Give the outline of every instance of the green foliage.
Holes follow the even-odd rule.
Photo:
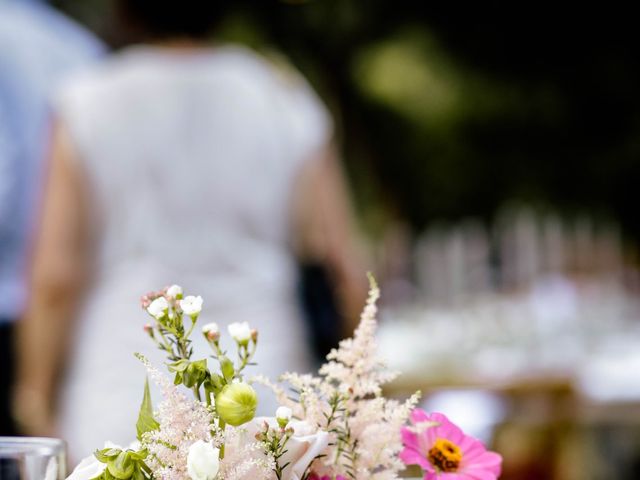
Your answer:
[[[285,470],[290,463],[289,461],[283,464],[280,463],[281,458],[288,452],[286,446],[294,431],[292,428],[287,428],[283,427],[274,429],[270,427],[265,421],[264,430],[260,432],[256,435],[256,439],[261,443],[265,452],[271,454],[275,461],[275,465],[274,472],[278,480],[282,479]]]
[[[206,379],[209,374],[207,366],[206,358],[201,360],[195,361],[190,363],[187,368],[183,375],[183,382],[186,387],[191,388],[200,388],[200,387]]]
[[[130,450],[124,450],[117,448],[109,447],[95,452],[94,455],[100,462],[106,464],[105,470],[98,476],[91,480],[149,480],[152,476],[151,471],[144,461],[148,454],[147,450],[136,451]]]
[[[149,387],[148,379],[146,379],[145,384],[143,398],[136,425],[138,440],[141,440],[143,434],[150,431],[156,430],[159,428],[159,424],[153,416],[153,410]]]
[[[235,374],[235,368],[232,361],[228,357],[224,356],[219,359],[221,371],[225,380],[228,382],[232,380]]]

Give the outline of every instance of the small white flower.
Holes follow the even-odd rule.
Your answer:
[[[213,322],[205,324],[202,328],[202,332],[206,335],[211,334],[216,334],[220,332],[219,327],[217,323]]]
[[[284,406],[280,406],[276,411],[276,419],[279,425],[284,429],[292,418],[292,410],[288,407]]]
[[[182,298],[183,292],[183,290],[181,286],[174,284],[167,288],[166,293],[167,296],[175,299],[179,299]]]
[[[247,344],[251,336],[251,328],[247,322],[236,322],[228,325],[228,331],[230,335],[234,340],[240,344]]]
[[[219,449],[214,447],[211,443],[200,440],[190,446],[187,458],[187,470],[189,475],[192,480],[213,480],[216,476],[219,470]]]
[[[201,296],[192,296],[190,295],[179,301],[179,303],[183,313],[192,317],[197,315],[201,312],[202,308],[203,300]]]
[[[150,303],[147,308],[147,312],[157,319],[162,318],[166,314],[169,307],[168,303],[165,297],[158,297]]]

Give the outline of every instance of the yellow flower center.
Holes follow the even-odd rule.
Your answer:
[[[458,446],[446,439],[437,438],[435,443],[428,453],[427,459],[438,471],[445,472],[456,472],[462,459],[462,454],[460,449]]]

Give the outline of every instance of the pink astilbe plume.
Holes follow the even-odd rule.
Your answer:
[[[275,467],[275,461],[272,456],[266,455],[260,443],[250,436],[246,428],[242,427],[234,429],[228,428],[225,432],[225,445],[226,453],[224,458],[221,462],[218,477],[225,480],[256,480],[260,479],[269,480],[275,480],[275,475],[273,471]]]
[[[167,377],[162,374],[144,357],[140,355],[139,357],[145,366],[151,379],[162,389],[163,401],[159,403],[155,417],[160,426],[158,430],[145,433],[142,438],[142,445],[150,451],[147,463],[153,472],[155,478],[166,480],[186,480],[190,478],[187,472],[187,458],[190,446],[198,440],[211,441],[215,444],[219,444],[221,440],[219,432],[212,436],[212,426],[213,418],[212,414],[203,403],[188,399]]]
[[[349,338],[341,341],[338,349],[333,349],[327,356],[328,362],[323,365],[319,372],[327,381],[337,384],[342,391],[350,391],[355,397],[363,397],[369,395],[381,395],[381,386],[397,377],[398,373],[387,371],[384,362],[377,358],[377,344],[375,338],[377,327],[376,315],[377,311],[376,303],[381,295],[375,282],[371,276],[371,287],[365,308],[362,313],[359,325],[355,331],[353,338]]]
[[[277,388],[276,393],[284,404],[292,408],[295,416],[308,422],[320,430],[328,431],[333,439],[322,457],[317,459],[311,464],[312,478],[349,478],[357,480],[384,480],[396,478],[399,471],[404,470],[404,465],[397,456],[402,448],[400,430],[420,397],[416,394],[403,403],[386,399],[382,395],[382,385],[395,378],[396,374],[387,370],[384,363],[376,357],[377,348],[375,337],[377,326],[376,313],[379,290],[374,280],[370,275],[371,286],[368,300],[353,338],[345,340],[327,356],[328,362],[321,367],[318,377],[288,373],[280,378],[290,385],[297,396],[295,401],[284,397],[282,389]]]

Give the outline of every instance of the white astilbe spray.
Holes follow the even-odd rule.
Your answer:
[[[372,479],[384,480],[396,478],[399,471],[405,468],[398,455],[402,448],[400,430],[420,398],[417,393],[403,403],[382,397],[382,386],[395,378],[397,374],[386,369],[384,363],[377,358],[377,346],[375,340],[377,325],[376,315],[379,290],[373,277],[369,275],[370,289],[368,300],[353,338],[345,340],[327,356],[328,362],[321,367],[318,377],[288,373],[282,376],[281,380],[289,384],[297,397],[295,401],[287,397],[282,389],[266,382],[262,383],[273,388],[281,404],[292,408],[294,416],[315,425],[317,429],[330,432],[333,438],[324,456],[315,460],[310,468],[315,474],[333,477],[340,475],[357,480]]]
[[[187,459],[190,446],[198,440],[210,442],[217,446],[222,442],[220,431],[212,435],[212,414],[203,403],[188,399],[167,377],[162,374],[142,355],[137,355],[145,366],[151,379],[160,387],[164,398],[154,415],[160,426],[158,430],[145,433],[142,437],[142,445],[150,452],[146,462],[154,474],[154,478],[166,480],[186,480],[190,478],[187,472]]]

